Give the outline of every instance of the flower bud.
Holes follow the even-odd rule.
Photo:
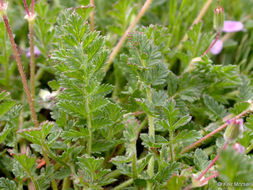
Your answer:
[[[0,4],[0,13],[1,15],[5,15],[7,10],[8,4],[9,3],[2,3],[4,4]]]
[[[221,7],[217,7],[219,8],[215,8],[214,13],[214,29],[218,32],[216,33],[221,33],[223,29],[224,23],[224,9]]]
[[[245,150],[245,149],[241,144],[237,143],[236,142],[233,146],[234,150],[239,153],[242,154],[244,154]]]
[[[224,134],[224,139],[229,142],[235,141],[237,137],[241,138],[243,131],[243,120],[241,119],[237,119],[233,118],[235,119],[229,120],[227,121],[228,125],[228,126]]]

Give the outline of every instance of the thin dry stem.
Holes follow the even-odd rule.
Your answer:
[[[206,13],[209,7],[213,1],[214,0],[208,0],[205,4],[201,10],[199,14],[195,19],[189,29],[190,31],[192,28],[195,24],[199,23]],[[181,41],[178,46],[177,49],[181,49],[182,47],[182,43],[186,41],[188,38],[188,33],[186,33]]]
[[[199,146],[206,140],[213,136],[227,127],[229,125],[226,123],[222,125],[218,128],[205,136],[199,140],[197,141],[185,148],[181,151],[181,154],[188,152],[190,150],[195,148]],[[235,117],[234,118],[238,119],[242,117],[251,112],[251,111],[252,110],[248,109],[244,111],[240,114]]]
[[[93,8],[93,12],[92,10],[90,17],[90,21],[91,31],[94,31],[95,29],[95,12]],[[95,0],[90,0],[90,5],[94,7],[95,7]]]
[[[30,92],[28,88],[27,80],[23,70],[21,61],[14,39],[9,23],[7,16],[4,13],[3,18],[4,22],[8,33],[14,54],[17,64],[19,72],[21,76],[21,78],[23,85],[24,90],[28,100],[29,105],[31,112],[32,118],[34,122],[36,127],[39,127],[39,123],[37,119],[37,117],[34,106]]]
[[[114,59],[123,45],[127,38],[127,37],[132,31],[136,25],[143,16],[149,7],[152,2],[152,0],[146,0],[146,1],[139,13],[135,19],[128,28],[125,32],[123,36],[122,36],[120,40],[113,50],[113,51],[110,56],[107,63],[106,67],[104,68],[104,72],[108,71]]]

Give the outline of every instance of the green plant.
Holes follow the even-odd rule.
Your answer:
[[[0,25],[0,110],[0,189],[34,189],[38,190],[49,189],[75,190],[84,189],[174,189],[217,189],[221,188],[236,189],[251,189],[252,173],[253,126],[252,107],[253,90],[252,75],[252,15],[249,2],[245,0],[235,0],[229,4],[225,1],[147,0],[123,0],[33,1],[12,1],[7,5],[6,1],[0,0],[0,11],[2,18]],[[242,28],[236,33],[223,34],[224,15],[226,20],[237,20]],[[222,44],[223,48],[219,55],[213,55],[211,50],[218,44]],[[23,19],[25,12],[28,23]]]

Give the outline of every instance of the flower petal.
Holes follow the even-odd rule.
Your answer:
[[[223,47],[223,42],[220,40],[219,39],[211,49],[210,52],[215,55],[219,54],[221,51]]]
[[[40,56],[41,54],[41,53],[37,46],[34,46],[34,55],[36,56]],[[30,48],[27,48],[26,51],[26,55],[29,59],[30,55]]]
[[[223,33],[224,32],[229,32],[227,33],[231,32],[235,32],[242,31],[244,28],[244,26],[242,22],[236,21],[224,21]]]
[[[241,145],[239,143],[235,143],[233,146],[234,150],[239,153],[244,154],[245,152],[245,148]]]

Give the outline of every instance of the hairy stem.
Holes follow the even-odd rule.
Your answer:
[[[219,34],[218,32],[215,39],[208,48],[202,55],[203,56],[205,56],[214,46],[219,39],[221,35],[220,31]]]
[[[113,171],[105,176],[105,177],[109,179],[110,178],[115,178],[121,175],[121,174],[120,170],[115,170]]]
[[[31,3],[31,15],[35,14],[34,13],[34,8],[35,0],[32,0]]]
[[[206,140],[210,138],[227,127],[229,125],[226,123],[222,125],[210,133],[205,136],[199,140],[190,145],[182,150],[181,153],[182,154],[188,152],[190,150],[195,148],[199,146]],[[251,112],[251,111],[252,110],[248,109],[244,111],[235,117],[233,118],[238,119],[242,117]]]
[[[27,149],[26,142],[24,138],[21,138],[19,142],[19,145],[21,154],[26,154]],[[21,112],[19,116],[18,127],[19,130],[22,130],[22,127],[24,123],[23,114],[23,110],[21,110]],[[30,179],[28,182],[28,189],[30,190],[34,190],[35,186],[34,188],[34,184]],[[24,100],[24,94],[22,94],[22,98],[21,101],[23,104]],[[18,147],[17,144],[16,147]],[[18,153],[18,150],[17,151]]]
[[[46,147],[44,146],[42,147],[43,156],[44,158],[47,166],[51,165],[50,164],[50,161],[44,148],[43,147]],[[52,177],[52,189],[54,190],[58,190],[56,181],[55,180],[53,177],[54,176],[50,176]],[[46,143],[43,141],[42,145],[43,145]]]
[[[34,184],[35,190],[40,190],[40,188],[37,181],[30,172],[28,174],[33,184]],[[31,188],[30,184],[29,187]],[[28,171],[27,170],[27,172],[28,172]]]
[[[87,151],[88,155],[91,155],[92,149],[92,125],[91,121],[92,121],[89,105],[89,98],[87,98],[86,101],[85,107],[88,114],[87,118],[88,126],[89,135],[88,142],[88,146],[87,144],[88,148]]]
[[[133,144],[134,148],[134,152],[132,158],[132,171],[133,179],[136,179],[137,177],[137,158],[136,147],[136,143]]]
[[[7,41],[6,39],[6,35],[4,32],[4,36],[3,51],[4,58],[5,72],[5,84],[7,89],[9,89],[10,81],[9,65],[8,55],[6,41]]]
[[[34,105],[35,103],[35,63],[34,46],[34,34],[33,25],[33,21],[29,21],[29,32],[30,48],[30,86],[31,94],[33,101]]]
[[[62,188],[62,190],[68,190],[70,188],[71,182],[69,177],[65,177],[67,178],[64,178]]]
[[[170,149],[171,159],[171,163],[175,162],[174,161],[174,149],[172,141],[173,142],[174,135],[172,129],[170,132],[170,143],[171,141],[170,145]]]
[[[23,0],[23,2],[26,12],[27,15],[30,16],[30,14],[26,0]]]
[[[148,115],[149,131],[149,137],[150,137],[154,138],[155,136],[154,120],[153,116],[149,115]],[[152,178],[154,174],[154,157],[152,157],[149,162],[148,165],[148,170],[147,168],[148,176],[149,174],[150,178]],[[148,87],[146,90],[146,92],[147,98],[150,104],[152,103],[152,98],[151,87]],[[152,189],[153,184],[150,182],[148,182],[148,184],[147,189],[150,190]]]
[[[219,158],[220,156],[220,151],[217,155],[208,166],[200,175],[197,179],[199,180],[203,179],[201,178],[204,177],[204,176],[214,164]],[[226,149],[229,143],[228,141],[226,142],[225,143],[222,149],[220,150],[222,150]]]
[[[37,119],[37,117],[34,106],[30,92],[28,88],[27,80],[23,70],[21,61],[16,44],[15,43],[14,39],[9,23],[8,19],[6,15],[7,14],[3,14],[3,18],[9,37],[12,47],[17,64],[19,72],[21,76],[21,78],[23,85],[24,90],[27,97],[33,120],[34,123],[36,127],[39,127],[39,123]]]
[[[45,152],[49,157],[55,161],[56,161],[62,165],[69,168],[70,166],[63,161],[61,160],[56,156],[54,154],[47,145],[48,144],[43,143],[43,147],[45,151]],[[58,167],[60,167],[59,165]]]
[[[95,13],[94,9],[93,9],[90,16],[90,21],[91,31],[94,31],[95,29]],[[95,0],[90,0],[90,5],[94,7],[95,9]]]
[[[120,190],[126,187],[127,187],[133,183],[135,181],[132,179],[127,180],[126,182],[122,183],[114,188],[112,189],[115,190]]]
[[[218,175],[219,177],[219,173],[217,172],[214,173],[214,174],[208,177],[201,181],[202,183],[203,184],[204,184],[210,180],[217,177]]]
[[[104,70],[106,73],[109,69],[114,59],[120,50],[127,38],[127,37],[132,31],[136,25],[145,13],[152,2],[152,0],[146,0],[146,1],[139,13],[135,19],[130,25],[123,35],[118,43],[113,50],[108,60],[107,64],[104,69]]]

